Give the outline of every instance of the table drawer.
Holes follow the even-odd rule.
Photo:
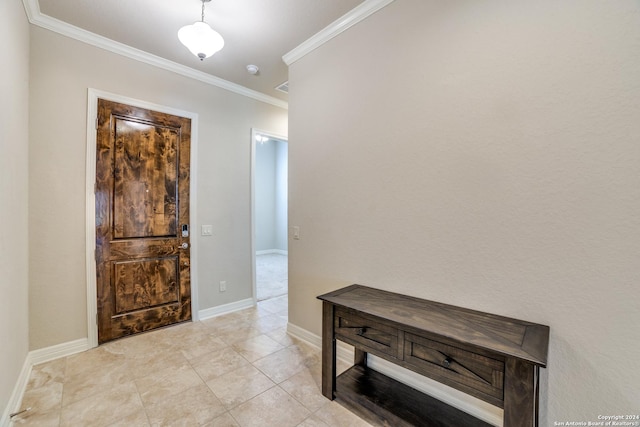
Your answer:
[[[344,309],[340,307],[336,307],[335,316],[335,333],[336,337],[344,341],[374,354],[379,353],[397,358],[398,356],[398,330],[390,326],[379,323],[374,320],[361,316],[349,310]]]
[[[504,362],[423,337],[406,333],[404,344],[404,361],[413,367],[416,371],[421,373],[497,406],[503,407],[504,381]]]

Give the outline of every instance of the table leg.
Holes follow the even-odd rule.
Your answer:
[[[504,395],[504,427],[538,427],[538,419],[537,415],[539,394],[538,389],[539,382],[538,381],[539,367],[530,363],[514,359],[507,359],[506,364]]]
[[[333,400],[336,387],[336,343],[334,331],[334,305],[323,300],[322,340],[322,394],[328,399]]]

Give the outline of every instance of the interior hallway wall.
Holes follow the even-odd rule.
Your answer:
[[[2,346],[0,353],[0,424],[4,411],[13,409],[7,407],[28,353],[28,221],[28,115],[29,27],[22,3],[18,0],[0,1],[0,50],[3,56],[0,71],[0,222],[0,270],[2,276],[0,280],[0,342]]]
[[[548,369],[542,369],[541,427],[559,421],[597,421],[597,415],[637,413],[640,378],[640,258],[640,2],[629,0],[455,1],[403,0],[394,2],[290,66],[290,224],[300,226],[301,239],[289,242],[289,277],[290,323],[321,335],[321,304],[315,296],[355,283],[550,325],[551,333]]]
[[[276,194],[275,243],[275,248],[284,251],[288,250],[288,141],[277,140],[276,151],[276,174],[275,178]]]
[[[275,209],[276,193],[275,180],[276,158],[276,147],[274,142],[270,140],[266,143],[256,143],[255,154],[255,198],[256,252],[270,250],[275,248]]]
[[[192,224],[192,239],[198,239],[198,271],[191,272],[198,280],[200,310],[252,297],[250,198],[250,136],[252,128],[270,129],[281,134],[287,134],[287,110],[277,107],[97,48],[38,27],[31,27],[29,195],[30,262],[30,349],[34,350],[87,337],[85,261],[85,172],[87,87],[199,114],[198,141],[197,163],[197,224]],[[201,224],[213,224],[213,237],[200,237]],[[220,294],[218,284],[222,280],[227,281],[227,291]]]
[[[287,142],[271,138],[266,143],[256,143],[256,169],[255,173],[256,187],[255,197],[256,231],[256,251],[262,251],[275,250],[286,251],[288,247],[287,236],[287,211],[288,207],[287,196],[288,187],[287,182]]]

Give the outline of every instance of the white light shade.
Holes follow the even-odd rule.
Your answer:
[[[224,45],[224,41],[221,35],[212,29],[207,23],[199,21],[193,24],[182,27],[178,32],[178,37],[181,43],[187,47],[191,52],[202,60],[211,56],[222,49]]]

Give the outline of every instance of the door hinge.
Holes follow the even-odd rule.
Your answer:
[[[96,117],[95,122],[95,129],[97,130],[99,127],[99,119],[100,118]]]
[[[97,260],[97,249],[94,249],[94,260]]]
[[[96,325],[98,325],[98,313],[96,313],[95,322],[96,320]]]

